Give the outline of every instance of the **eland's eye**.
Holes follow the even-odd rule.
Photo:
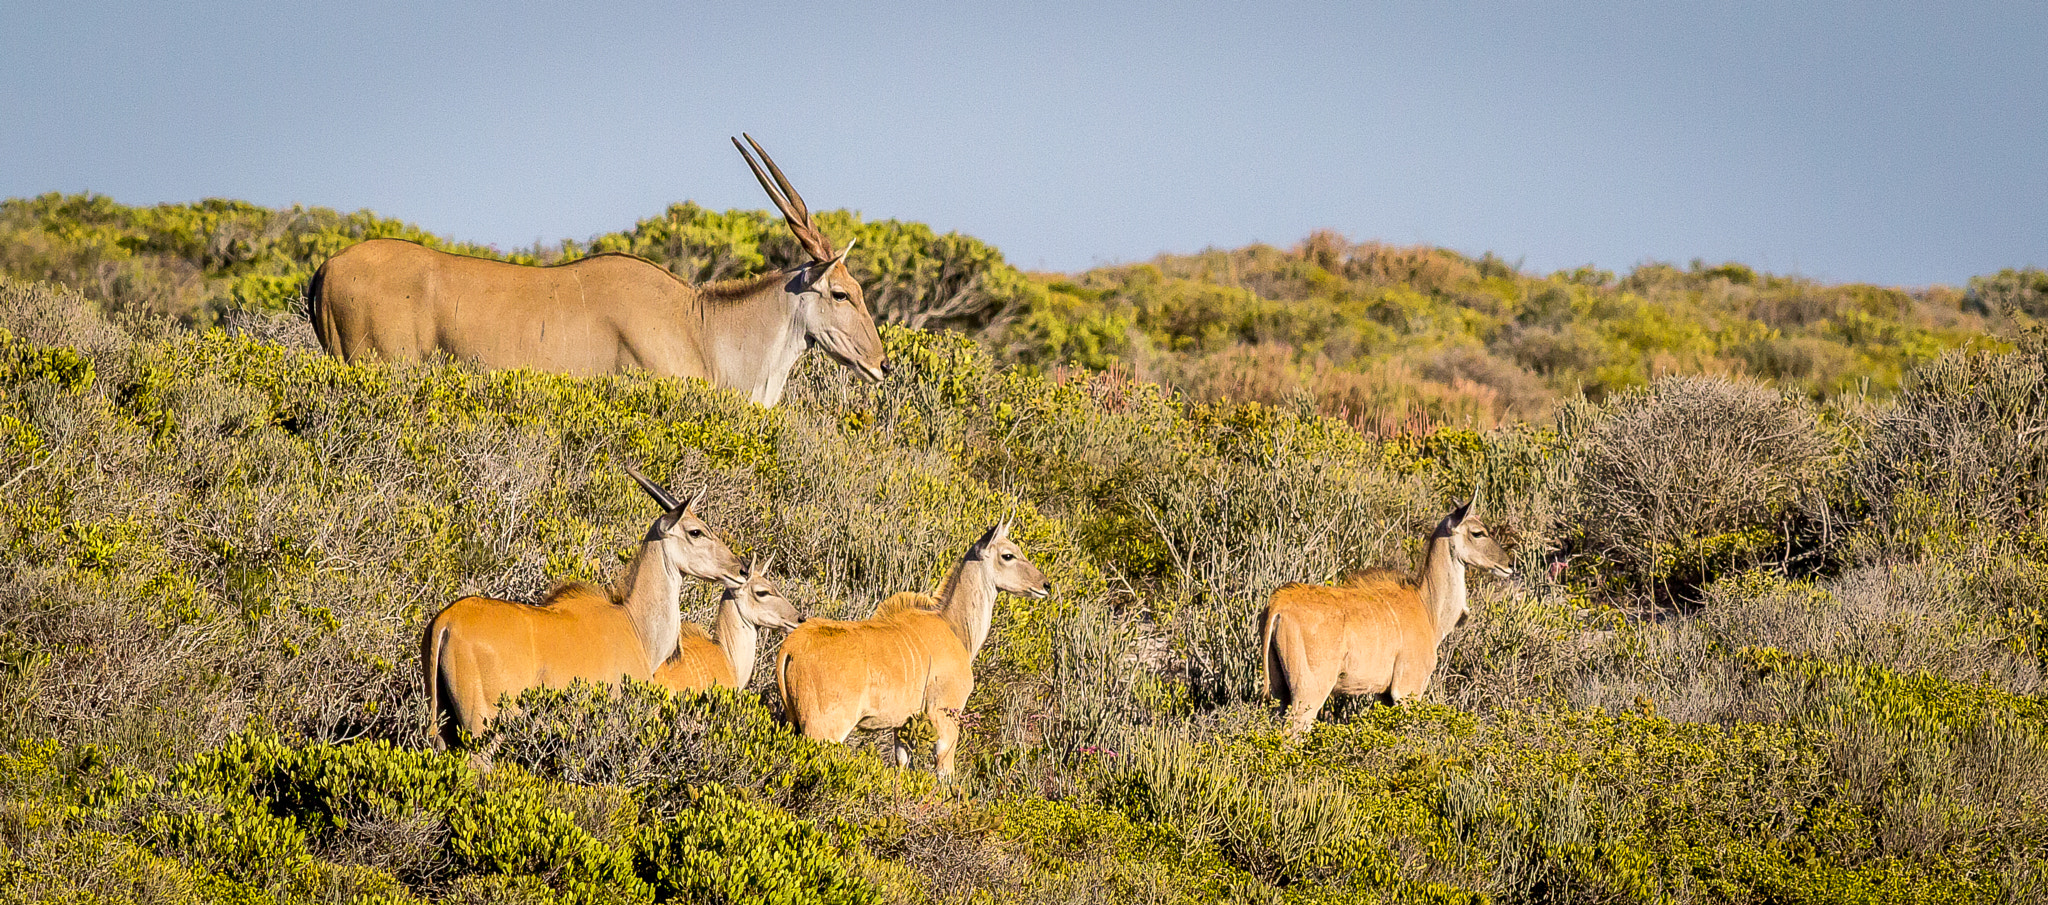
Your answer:
[[[1014,554],[1010,553],[1004,553],[1001,558],[1006,561],[1014,560],[1016,558]]]
[[[843,290],[835,290],[831,291],[833,296],[836,300],[844,301],[850,300],[850,294]]]
[[[693,538],[701,538],[704,532],[700,529],[693,529],[688,530],[688,535]]]

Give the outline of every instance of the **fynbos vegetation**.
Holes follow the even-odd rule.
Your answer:
[[[893,379],[869,385],[813,355],[774,410],[694,381],[342,363],[314,350],[292,300],[311,267],[358,237],[411,230],[373,217],[215,203],[141,210],[53,195],[0,209],[0,901],[331,902],[2033,902],[2048,896],[2048,524],[2048,345],[2029,330],[2032,272],[2001,273],[1962,293],[1824,286],[1727,267],[1527,276],[1493,260],[1312,239],[1300,249],[1219,252],[1037,283],[971,240],[820,212],[867,291],[971,336],[885,326]],[[822,744],[781,723],[766,632],[747,688],[673,694],[654,683],[531,689],[465,751],[432,751],[417,643],[436,609],[464,594],[537,601],[556,580],[612,581],[638,548],[652,511],[624,463],[671,487],[706,487],[703,516],[741,558],[774,556],[776,588],[801,614],[859,620],[897,591],[935,590],[962,550],[997,523],[1045,574],[1050,596],[1004,598],[975,661],[954,776],[886,765],[886,734]],[[1263,694],[1257,616],[1275,588],[1374,567],[1414,573],[1430,528],[1474,493],[1517,575],[1476,581],[1425,694],[1395,708],[1339,699],[1297,738]],[[680,207],[609,242],[699,279],[744,275],[796,254],[773,219]],[[1289,346],[1267,401],[1247,401],[1205,367],[1269,341]],[[720,605],[715,588],[683,585],[683,619],[707,625]],[[919,752],[934,733],[922,718],[904,731]]]

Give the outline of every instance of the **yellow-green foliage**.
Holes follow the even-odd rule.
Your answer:
[[[693,788],[689,808],[650,829],[642,845],[642,856],[661,899],[706,902],[855,905],[885,901],[874,885],[845,868],[833,843],[812,824],[775,809],[753,805],[716,783]]]
[[[101,196],[52,194],[0,203],[0,271],[17,278],[56,280],[75,285],[114,305],[183,316],[214,315],[227,310],[277,310],[289,308],[317,264],[350,245],[369,238],[402,238],[461,253],[504,257],[489,249],[443,240],[412,225],[362,212],[344,215],[324,208],[277,210],[226,199],[140,208],[127,207]]]
[[[296,344],[151,322],[111,323],[77,291],[0,279],[0,901],[558,901],[1939,902],[2039,900],[2048,874],[2048,704],[2040,602],[2048,586],[2035,434],[2044,376],[2035,350],[1942,358],[1915,371],[1899,401],[1822,406],[1769,385],[1684,376],[1569,407],[1557,423],[1365,435],[1307,402],[1198,398],[1117,373],[1016,370],[969,337],[887,327],[894,377],[868,385],[812,355],[773,411],[691,381],[343,364]],[[533,600],[556,578],[610,579],[656,512],[619,466],[630,462],[680,492],[708,487],[704,515],[742,554],[775,553],[774,580],[807,615],[858,618],[894,591],[931,589],[979,532],[1004,517],[1056,589],[1042,601],[1004,597],[978,668],[959,778],[886,768],[868,738],[850,748],[800,739],[775,719],[771,668],[750,689],[674,697],[644,683],[531,691],[467,751],[429,752],[417,669],[420,628],[440,605],[469,592]],[[1566,274],[1537,287],[1498,261],[1384,248],[1364,256],[1328,237],[1306,252],[1250,253],[1235,289],[1148,301],[1201,327],[1200,343],[1244,329],[1228,306],[1298,294],[1251,320],[1299,329],[1352,303],[1389,338],[1525,316],[1560,335],[1606,309],[1622,342],[1709,356],[1714,330],[1618,296],[1674,281],[1784,302],[1786,324],[1837,303],[1879,319],[1923,302],[1875,289],[1817,300],[1740,268]],[[1342,701],[1307,738],[1286,738],[1263,705],[1253,619],[1273,587],[1362,567],[1413,568],[1428,528],[1476,490],[1487,525],[1514,548],[1519,577],[1472,576],[1473,618],[1448,638],[1429,698],[1392,709]],[[708,621],[712,592],[692,587],[681,600],[687,619]],[[684,212],[715,233],[773,222]],[[1330,301],[1367,283],[1389,293]]]

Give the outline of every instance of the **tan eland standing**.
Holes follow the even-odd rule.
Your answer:
[[[320,266],[307,290],[315,334],[326,351],[347,360],[419,361],[443,354],[489,368],[528,368],[584,376],[644,369],[659,375],[702,378],[718,386],[744,391],[759,405],[776,405],[799,355],[812,343],[867,378],[880,379],[888,370],[884,349],[860,287],[844,264],[851,246],[836,252],[782,172],[749,136],[774,181],[735,138],[734,142],[812,260],[798,267],[694,288],[653,262],[627,254],[599,254],[554,267],[533,267],[447,253],[399,239],[372,239],[347,248]]]
[[[972,663],[989,635],[998,591],[1044,598],[1050,591],[1044,576],[1008,537],[1008,521],[992,528],[972,546],[948,576],[937,598],[904,592],[885,600],[870,619],[857,621],[809,620],[787,636],[775,661],[785,717],[806,737],[842,743],[854,729],[897,729],[891,758],[898,767],[909,765],[910,753],[901,729],[914,715],[923,714],[934,727],[936,769],[941,778],[952,773],[959,733],[958,715],[973,689]]]
[[[1468,502],[1446,516],[1431,535],[1415,587],[1402,583],[1396,573],[1376,569],[1349,577],[1336,586],[1286,585],[1275,591],[1260,618],[1260,631],[1267,693],[1281,700],[1291,732],[1308,731],[1332,692],[1378,695],[1389,704],[1411,699],[1426,690],[1436,665],[1440,642],[1469,615],[1465,574],[1468,564],[1508,577],[1513,572],[1505,553],[1471,514],[1474,502]]]
[[[623,675],[646,681],[677,648],[682,624],[678,598],[684,576],[740,584],[747,579],[737,558],[694,513],[704,493],[683,504],[630,467],[628,472],[663,508],[612,591],[582,582],[558,587],[537,605],[480,597],[464,597],[445,607],[428,625],[422,639],[422,657],[434,739],[443,745],[455,742],[463,730],[475,736],[495,717],[501,697],[539,686],[562,687],[577,679],[616,684]]]
[[[673,691],[694,691],[717,686],[744,690],[751,678],[757,653],[759,628],[795,629],[804,619],[765,577],[771,560],[750,568],[744,582],[728,582],[714,624],[715,637],[694,624],[683,625],[677,652],[655,670],[654,681]]]

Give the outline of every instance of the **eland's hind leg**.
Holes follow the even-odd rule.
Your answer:
[[[1288,731],[1296,734],[1307,732],[1326,703],[1337,682],[1340,663],[1335,660],[1319,665],[1309,650],[1306,637],[1292,621],[1284,618],[1275,627],[1270,643],[1276,648],[1268,654],[1268,663],[1279,667],[1281,675],[1273,678],[1272,687],[1281,700]]]

